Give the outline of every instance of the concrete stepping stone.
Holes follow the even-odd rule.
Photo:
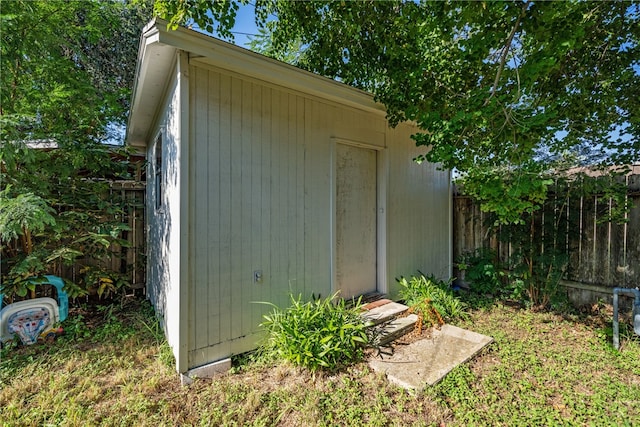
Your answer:
[[[415,327],[415,325],[418,320],[418,316],[414,314],[411,314],[405,317],[400,317],[386,323],[378,325],[372,329],[373,344],[377,346],[383,346],[399,338],[412,331]]]
[[[397,346],[391,355],[380,355],[369,360],[369,366],[376,371],[385,373],[389,381],[407,389],[423,390],[426,386],[436,384],[455,367],[471,359],[484,347],[493,342],[493,338],[477,333],[450,325],[445,324],[438,330],[434,330],[430,338],[423,339],[404,346]]]
[[[404,313],[409,308],[402,304],[394,302],[389,302],[382,305],[377,306],[363,313],[362,316],[364,320],[374,325],[382,323],[392,319]]]

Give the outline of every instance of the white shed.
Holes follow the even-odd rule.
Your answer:
[[[144,27],[127,134],[127,143],[146,151],[148,160],[147,223],[148,248],[147,269],[147,294],[160,316],[180,374],[255,348],[260,336],[259,322],[270,307],[255,302],[268,301],[285,308],[291,295],[328,297],[338,290],[344,298],[376,291],[397,298],[398,287],[395,278],[421,271],[448,278],[452,263],[450,173],[432,164],[417,165],[412,159],[423,151],[409,138],[417,129],[406,123],[390,129],[383,108],[367,93],[185,28],[169,31],[165,22],[157,19]]]

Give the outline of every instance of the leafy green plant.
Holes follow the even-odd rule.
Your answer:
[[[18,0],[3,3],[0,27],[3,35],[0,82],[1,115],[0,120],[0,180],[3,190],[0,196],[0,282],[9,301],[34,295],[29,279],[51,273],[74,281],[83,289],[87,282],[77,271],[88,264],[107,272],[120,266],[115,262],[107,264],[104,260],[119,256],[112,248],[122,245],[114,234],[126,233],[121,224],[128,211],[130,200],[110,186],[111,180],[132,179],[129,164],[131,148],[119,147],[120,137],[113,132],[126,122],[130,89],[136,67],[137,43],[141,29],[151,17],[151,1],[101,2],[97,1],[69,2],[58,0]],[[116,65],[111,59],[115,54],[121,59]],[[35,25],[41,30],[32,32]]]
[[[99,298],[110,296],[116,294],[129,285],[127,278],[122,274],[112,271],[108,271],[104,268],[92,266],[85,266],[79,271],[83,276],[83,283],[85,291],[90,294],[97,294]]]
[[[360,315],[360,302],[348,307],[335,293],[332,297],[303,302],[301,296],[295,297],[291,296],[291,307],[282,309],[270,303],[274,310],[264,317],[264,321],[261,325],[267,332],[267,337],[263,347],[263,351],[313,371],[324,369],[332,371],[359,360],[363,357],[363,350],[367,342],[366,326]]]
[[[400,296],[410,308],[415,313],[419,316],[422,325],[429,326],[436,324],[441,324],[447,321],[466,317],[466,307],[464,303],[454,295],[449,282],[445,282],[436,278],[432,275],[427,276],[421,274],[418,276],[413,276],[408,280],[403,277],[397,280],[401,286]]]
[[[49,200],[30,192],[18,194],[10,185],[0,193],[0,238],[2,242],[2,291],[11,302],[17,297],[24,298],[29,292],[31,299],[35,297],[36,286],[33,279],[46,274],[60,274],[65,267],[77,265],[79,274],[75,284],[65,278],[66,289],[72,298],[92,292],[102,297],[114,294],[128,285],[126,277],[118,271],[111,271],[111,265],[105,265],[103,260],[111,258],[113,246],[128,247],[129,243],[119,237],[122,233],[128,231],[129,227],[119,222],[117,216],[119,207],[111,207],[104,200],[100,200],[104,193],[93,194],[89,197],[107,206],[97,210],[84,206],[74,207],[70,204],[59,212],[53,209]],[[102,189],[97,185],[96,190]]]
[[[11,185],[0,193],[0,239],[5,242],[2,246],[13,260],[8,276],[9,280],[4,280],[3,293],[25,297],[29,291],[33,298],[35,286],[27,280],[44,273],[46,265],[43,259],[47,256],[47,252],[35,246],[35,240],[38,235],[43,233],[47,230],[52,231],[56,224],[54,216],[55,212],[46,200],[32,193],[19,194],[12,198],[10,194]]]
[[[549,197],[543,206],[543,212],[538,215],[524,215],[521,223],[501,227],[499,239],[510,244],[512,250],[507,261],[509,273],[509,280],[512,293],[511,296],[521,299],[526,303],[534,307],[548,307],[557,294],[559,283],[567,268],[570,249],[568,245],[568,227],[564,226],[564,221],[576,221],[568,213],[567,196],[577,191],[575,184],[567,180],[559,180],[553,186],[553,197]]]
[[[15,197],[9,197],[10,186],[0,193],[0,237],[4,241],[15,239],[20,239],[21,244],[25,253],[30,254],[33,250],[33,234],[43,232],[47,226],[55,226],[56,222],[53,216],[55,212],[51,206],[42,198],[32,193],[19,194]]]
[[[501,279],[502,275],[494,260],[497,259],[495,252],[489,249],[481,248],[471,252],[463,254],[458,262],[459,269],[465,271],[465,281],[468,281],[472,290],[479,293],[497,295],[502,289]]]

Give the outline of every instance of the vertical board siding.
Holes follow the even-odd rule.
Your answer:
[[[207,210],[208,226],[206,230],[208,249],[207,263],[208,269],[207,277],[210,282],[220,283],[220,272],[221,268],[219,256],[214,256],[215,248],[219,247],[219,238],[221,226],[220,215],[221,198],[220,193],[220,156],[213,155],[213,151],[207,148],[214,142],[220,140],[220,126],[215,125],[220,119],[221,96],[220,91],[220,76],[212,73],[207,73],[207,96],[209,100],[207,107],[207,133],[206,138],[207,146],[204,151],[208,169],[207,178],[208,185]],[[223,322],[224,313],[221,304],[221,288],[210,286],[207,282],[208,293],[206,302],[209,306],[207,313],[207,330],[208,342],[219,342],[222,335],[220,329]],[[205,70],[198,70],[200,74]]]
[[[423,151],[425,147],[416,147],[409,135],[418,130],[405,125],[389,131],[396,135],[391,139],[398,143],[402,140],[402,146],[390,151],[390,190],[388,206],[388,283],[391,296],[396,297],[399,289],[396,278],[416,274],[418,270],[444,278],[448,278],[448,272],[451,265],[449,221],[449,202],[450,198],[449,173],[437,170],[437,165],[425,163],[417,164],[413,159]]]
[[[230,135],[230,156],[224,160],[230,163],[230,218],[229,225],[230,269],[231,275],[229,284],[223,284],[223,286],[229,286],[231,298],[229,304],[231,316],[231,337],[237,337],[242,336],[242,289],[244,285],[242,278],[242,241],[243,237],[242,230],[242,197],[243,193],[242,172],[244,161],[242,157],[242,108],[243,104],[242,89],[242,80],[234,77],[231,81],[231,100],[230,108],[231,112],[230,123],[231,130]],[[203,193],[196,196],[207,197]],[[207,227],[206,223],[200,226]]]
[[[199,187],[199,191],[206,193],[208,184],[206,177],[200,175],[207,172],[206,164],[208,156],[198,156],[198,153],[205,153],[207,130],[207,119],[208,110],[205,97],[196,100],[190,119],[190,132],[196,133],[191,135],[191,146],[189,163],[192,167],[189,172],[189,179],[192,184]],[[195,292],[195,297],[190,299],[190,312],[194,313],[196,318],[203,322],[207,319],[208,315],[207,299],[208,291],[206,284],[206,274],[194,274],[198,271],[208,272],[207,267],[208,246],[206,239],[199,239],[194,242],[195,248],[190,259],[193,266],[191,276]],[[197,197],[191,205],[189,223],[189,235],[194,234],[197,225],[203,223],[207,212],[206,206],[207,198]],[[202,92],[207,92],[208,84],[207,74],[197,69],[191,73],[190,85],[194,83]],[[189,328],[189,339],[190,345],[199,348],[206,346],[208,341],[208,334],[196,334],[196,328]],[[204,123],[204,125],[199,127],[192,126],[194,121]]]
[[[271,113],[272,92],[270,88],[260,86],[260,117],[261,121],[259,131],[260,137],[259,158],[255,161],[260,164],[261,170],[259,177],[259,184],[256,188],[259,192],[260,203],[256,215],[256,222],[260,225],[258,234],[260,251],[256,258],[256,262],[263,274],[263,285],[254,288],[259,292],[259,297],[256,301],[271,301],[270,288],[274,280],[273,271],[269,268],[271,261],[271,247],[273,223],[271,209],[266,209],[274,196],[272,192],[272,172],[275,160],[272,154],[272,141],[271,130],[272,126]],[[256,309],[256,317],[260,316]],[[258,216],[262,221],[257,221]]]
[[[256,333],[263,316],[270,308],[258,302],[267,301],[282,306],[287,305],[289,293],[305,292],[304,196],[305,180],[304,155],[305,115],[303,98],[201,67],[192,67],[192,157],[194,164],[189,204],[195,208],[191,220],[191,258],[194,266],[191,282],[190,338],[191,342],[190,365],[195,366],[241,350],[234,342],[246,337]],[[262,283],[254,283],[254,271],[262,271]]]
[[[208,157],[219,157],[219,174],[212,170],[208,172],[218,176],[219,199],[220,203],[217,210],[211,213],[220,217],[220,226],[216,243],[210,255],[211,259],[219,258],[219,282],[213,282],[217,288],[217,301],[210,301],[214,304],[218,304],[221,315],[219,327],[219,342],[226,342],[231,335],[231,328],[232,320],[229,314],[229,310],[232,306],[231,243],[231,224],[232,218],[231,201],[232,187],[230,158],[231,158],[232,135],[231,130],[231,106],[232,102],[231,83],[231,77],[224,75],[220,75],[220,103],[219,119],[212,118],[212,127],[219,127],[218,140],[215,134],[209,136],[209,144],[208,148],[211,152]],[[212,286],[213,278],[209,278],[209,286]],[[192,93],[199,93],[196,87]],[[208,227],[205,223],[199,227]],[[214,102],[214,98],[208,102]]]
[[[388,249],[390,263],[400,268],[387,269],[391,280],[401,271],[408,274],[417,269],[443,271],[451,261],[448,252],[448,173],[437,171],[432,165],[417,166],[412,161],[415,149],[409,137],[413,129],[388,130],[383,116],[331,104],[284,89],[193,63],[190,68],[190,137],[191,182],[188,202],[191,207],[189,261],[191,265],[189,322],[189,366],[194,367],[254,348],[263,316],[272,308],[258,302],[268,302],[284,307],[289,305],[289,295],[328,297],[331,293],[332,219],[331,138],[344,138],[385,149],[387,131],[404,142],[387,148],[397,166],[393,167],[391,183],[398,187],[388,190],[399,204],[393,208],[397,217],[389,221],[403,236]],[[262,271],[262,283],[254,283],[254,271]]]
[[[251,122],[252,137],[260,142],[257,147],[253,147],[250,154],[251,160],[251,180],[252,198],[255,202],[251,203],[250,208],[250,233],[254,242],[248,248],[253,269],[264,271],[261,266],[263,245],[261,233],[263,226],[261,214],[264,201],[262,198],[262,178],[264,173],[263,169],[262,156],[264,142],[262,138],[262,123],[263,117],[262,90],[259,85],[252,84],[251,91],[251,104],[253,109],[253,113],[250,118]],[[249,298],[250,303],[264,300],[263,292],[264,287],[253,285],[253,276],[254,270],[250,269],[247,273],[251,276],[250,278],[251,284],[249,288],[250,294]],[[248,306],[247,311],[249,317],[247,321],[249,325],[258,325],[261,320],[258,311]]]

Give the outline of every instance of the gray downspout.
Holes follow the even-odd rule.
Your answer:
[[[640,288],[613,288],[613,345],[616,350],[618,350],[620,345],[619,342],[619,325],[618,316],[619,312],[618,307],[618,296],[621,294],[635,297],[633,311],[633,322],[634,332],[640,336]]]

